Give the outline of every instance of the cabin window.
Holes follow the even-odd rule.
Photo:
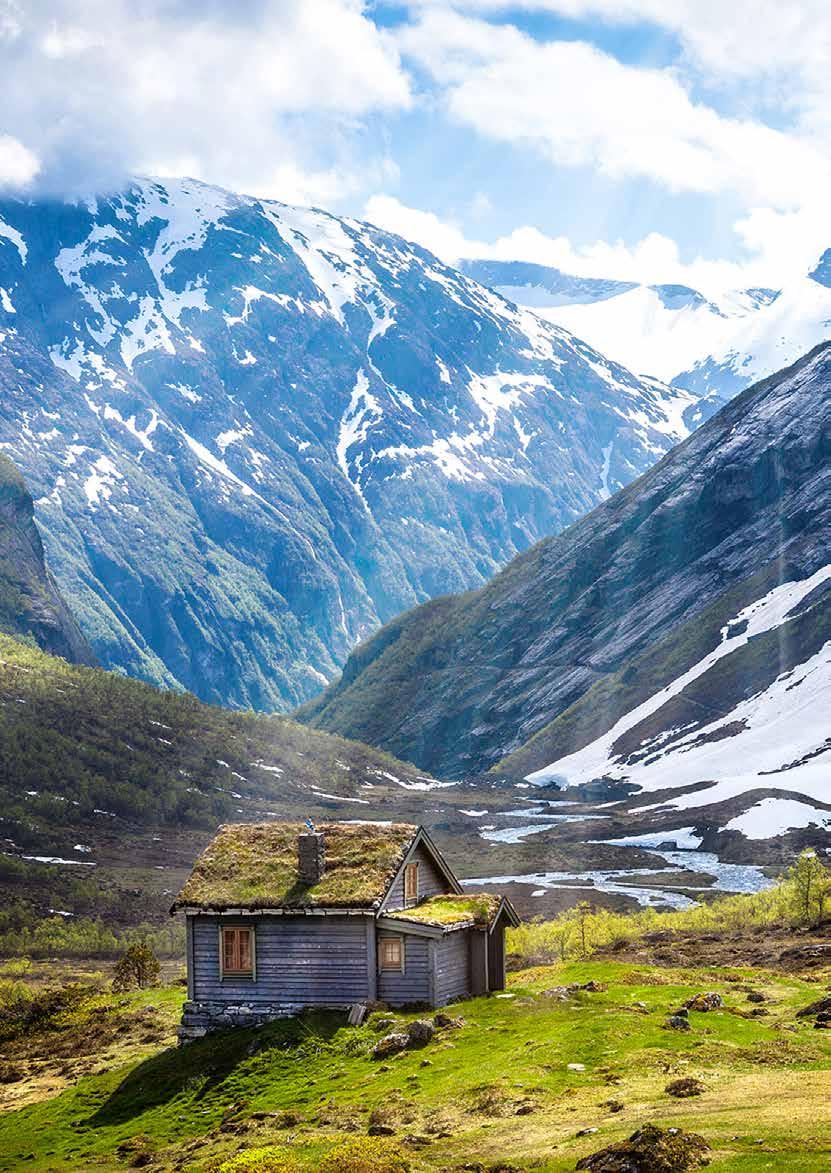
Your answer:
[[[381,937],[379,943],[380,970],[390,970],[404,972],[404,943],[402,937]]]
[[[250,927],[223,927],[220,932],[220,945],[221,973],[223,977],[229,976],[253,978],[255,961],[254,930]]]
[[[409,907],[418,903],[418,862],[408,864],[405,868],[404,877],[404,895],[405,907]]]

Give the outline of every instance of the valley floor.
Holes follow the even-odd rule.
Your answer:
[[[286,1168],[316,1169],[343,1144],[362,1139],[384,1169],[382,1153],[402,1153],[400,1168],[571,1171],[578,1159],[626,1136],[648,1121],[701,1133],[712,1148],[711,1167],[721,1173],[791,1170],[807,1173],[831,1167],[831,1033],[796,1012],[827,993],[831,970],[729,966],[701,940],[697,966],[689,965],[690,948],[656,966],[651,959],[601,960],[531,968],[511,974],[507,993],[460,1004],[448,1012],[462,1022],[438,1029],[428,1045],[379,1062],[369,1052],[379,1037],[417,1015],[374,1013],[361,1029],[346,1028],[341,1015],[315,1014],[262,1029],[218,1035],[178,1050],[167,1043],[184,992],[179,984],[130,995],[99,994],[1,1046],[3,1072],[16,1065],[22,1072],[64,1047],[79,1079],[56,1096],[45,1083],[38,1102],[0,1116],[0,1170],[117,1170],[139,1166],[196,1173],[215,1169],[237,1153],[274,1145],[295,1163]],[[668,1015],[693,995],[716,990],[724,1000],[723,1009],[689,1013],[690,1031],[667,1030]],[[701,1095],[677,1100],[664,1089],[681,1076],[702,1082]],[[568,990],[591,981],[600,988]]]

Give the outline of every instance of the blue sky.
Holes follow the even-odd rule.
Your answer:
[[[705,289],[783,282],[803,272],[831,240],[824,221],[831,187],[831,13],[821,0],[512,0],[143,0],[0,0],[0,185],[13,192],[77,196],[115,188],[131,174],[188,174],[229,188],[369,218],[434,248],[447,260],[476,255],[544,261],[579,273],[653,281],[685,281]]]

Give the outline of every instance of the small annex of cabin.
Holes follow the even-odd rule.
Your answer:
[[[186,916],[188,995],[179,1036],[185,1040],[231,1025],[254,1025],[310,1007],[344,1008],[381,1001],[393,1007],[416,1005],[438,1006],[505,987],[504,928],[519,921],[509,901],[497,895],[466,892],[425,829],[412,824],[328,823],[312,830],[301,824],[274,822],[224,825],[200,857],[171,911]]]

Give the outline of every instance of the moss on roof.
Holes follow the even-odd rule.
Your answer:
[[[440,895],[430,898],[411,908],[398,910],[384,914],[390,917],[444,927],[453,925],[474,923],[480,925],[491,926],[503,899],[498,893],[471,893],[463,895]]]
[[[207,910],[302,907],[367,908],[380,901],[399,868],[418,828],[411,824],[370,824],[322,823],[316,829],[324,834],[325,868],[321,881],[310,887],[300,883],[297,870],[298,838],[306,829],[302,823],[224,824],[196,863],[172,910],[190,906]]]

